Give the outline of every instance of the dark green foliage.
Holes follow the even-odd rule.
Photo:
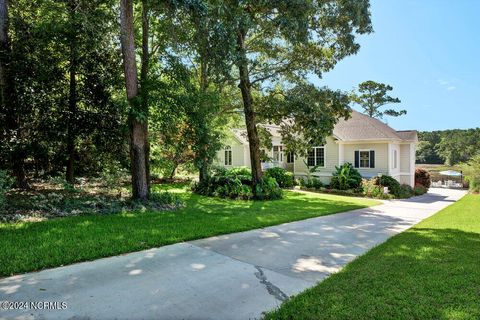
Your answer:
[[[362,180],[362,178],[358,170],[354,168],[352,164],[346,163],[341,166],[335,166],[336,170],[333,174],[330,185],[331,188],[341,190],[356,189],[360,187]]]
[[[276,168],[271,168],[267,169],[264,173],[266,177],[271,177],[275,179],[280,187],[283,188],[292,188],[294,185],[295,180],[294,177],[293,173],[289,172],[288,171],[284,169],[279,167],[274,167]]]
[[[416,196],[422,195],[428,192],[428,190],[424,185],[418,184],[414,187],[413,191]]]
[[[394,178],[390,176],[386,175],[382,175],[379,179],[379,177],[374,178],[377,184],[382,187],[388,187],[389,189],[390,194],[391,194],[398,198],[400,194],[400,183]]]
[[[4,170],[0,170],[0,211],[6,204],[6,199],[5,195],[10,189],[13,186],[14,180],[8,173],[8,172]]]
[[[419,132],[419,143],[417,147],[417,163],[430,164],[441,164],[454,165],[463,162],[467,162],[477,154],[479,153],[480,147],[480,128],[472,129],[460,130],[461,129],[439,131],[425,132]]]
[[[318,190],[324,186],[320,179],[316,177],[312,176],[308,176],[310,177],[300,178],[299,181],[300,186],[309,189],[313,189]]]
[[[195,182],[192,186],[192,190],[196,193],[204,195],[235,199],[253,199],[252,182],[251,170],[247,168],[234,168],[230,169],[220,168],[216,168],[211,175],[204,181]],[[257,185],[258,200],[270,200],[282,198],[282,191],[275,179],[270,177],[264,177],[261,183]]]
[[[373,179],[375,179],[377,184],[382,187],[388,187],[389,192],[393,195],[398,198],[398,197],[400,193],[400,182],[399,182],[394,178],[390,176],[387,175],[383,175],[379,178],[377,177]]]
[[[128,151],[124,142],[125,137],[124,124],[126,117],[123,111],[123,102],[117,93],[122,85],[117,24],[109,22],[117,20],[118,14],[112,7],[116,1],[95,0],[91,1],[80,0],[64,1],[29,1],[21,0],[10,2],[10,22],[13,62],[15,70],[15,83],[18,93],[18,104],[15,110],[0,108],[0,128],[4,129],[2,113],[14,112],[17,116],[19,126],[15,134],[19,138],[14,140],[5,139],[9,134],[4,135],[0,131],[0,167],[10,168],[10,160],[14,153],[27,159],[26,168],[29,174],[42,175],[55,175],[64,171],[67,158],[67,137],[70,132],[73,139],[75,150],[74,155],[77,175],[94,175],[101,170],[105,161],[111,158],[121,161],[124,166],[128,165]],[[75,96],[76,108],[73,113],[68,107],[70,88],[69,72],[75,62],[76,72],[76,89]],[[71,2],[76,4],[74,12],[70,8]]]
[[[256,186],[256,198],[259,200],[272,200],[281,199],[283,196],[283,192],[274,178],[270,177],[263,177],[260,181]]]
[[[421,185],[425,187],[428,191],[428,187],[429,189],[431,185],[431,181],[429,172],[426,170],[421,168],[417,168],[415,171],[415,185]]]
[[[405,184],[402,184],[399,191],[398,198],[403,199],[412,197],[415,193],[413,188],[409,185]]]
[[[396,117],[406,114],[406,110],[397,111],[390,109],[381,111],[380,108],[387,104],[398,103],[402,102],[398,98],[394,98],[388,95],[387,92],[393,90],[392,86],[369,80],[358,85],[358,93],[353,94],[352,99],[354,102],[361,106],[363,112],[371,117],[382,119],[386,115]]]
[[[351,111],[349,105],[351,101],[347,94],[337,90],[331,90],[326,87],[318,88],[311,84],[305,82],[301,82],[294,87],[289,89],[278,87],[269,90],[268,94],[261,99],[262,108],[259,113],[262,118],[266,121],[275,123],[281,127],[280,132],[282,136],[282,141],[285,146],[285,150],[294,151],[296,155],[303,156],[307,156],[307,151],[313,146],[319,146],[324,144],[327,136],[331,135],[334,127],[340,118],[349,119]],[[286,119],[294,119],[294,121],[283,121]]]

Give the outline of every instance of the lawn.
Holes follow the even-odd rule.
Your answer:
[[[373,200],[320,194],[285,191],[285,199],[273,201],[239,201],[205,197],[186,192],[185,187],[156,187],[179,193],[187,207],[175,211],[122,213],[120,214],[79,216],[55,219],[39,222],[24,222],[13,224],[0,224],[0,275],[3,276],[85,261],[205,237],[253,229],[345,211],[374,205],[379,203]]]
[[[304,292],[282,305],[280,309],[267,315],[265,319],[480,319],[480,195],[469,195],[456,203],[410,229],[394,237],[355,260],[338,273],[333,275],[313,288]]]

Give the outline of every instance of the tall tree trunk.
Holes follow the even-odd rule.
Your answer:
[[[140,121],[136,114],[139,110],[138,103],[138,83],[136,62],[134,41],[133,14],[133,0],[120,0],[121,39],[121,43],[123,59],[126,89],[127,97],[131,107],[135,112],[131,112],[130,121],[130,146],[131,164],[132,186],[132,192],[133,198],[143,200],[148,198],[149,192],[146,162],[146,158],[147,148],[146,143],[148,136],[146,120]]]
[[[74,175],[75,153],[76,153],[75,146],[75,140],[76,136],[75,123],[77,115],[77,83],[76,79],[78,63],[77,37],[76,36],[76,9],[77,5],[76,0],[70,0],[69,9],[71,27],[70,34],[70,51],[69,82],[70,80],[69,88],[68,111],[67,138],[67,157],[68,155],[66,170],[66,181],[73,185],[74,183]]]
[[[12,148],[11,156],[12,170],[16,180],[16,186],[25,189],[29,187],[27,182],[24,164],[25,155],[23,151],[23,146],[19,145],[22,141],[20,121],[18,117],[18,103],[14,81],[10,68],[11,62],[11,50],[10,41],[8,33],[9,29],[8,4],[8,0],[0,0],[0,99],[1,106],[6,112],[6,124],[8,132],[8,141],[18,141]]]
[[[242,95],[249,146],[251,164],[253,191],[255,196],[256,186],[261,179],[263,174],[261,165],[260,154],[260,143],[256,123],[256,116],[253,104],[253,100],[251,92],[251,87],[248,70],[248,63],[245,46],[245,41],[246,31],[241,27],[237,33],[237,50],[239,54],[239,61],[236,63],[239,70],[240,81],[239,86]]]
[[[149,13],[148,0],[142,0],[142,50],[141,73],[141,85],[142,107],[142,111],[148,115],[149,111],[149,97],[148,78],[150,66],[149,38],[150,36]],[[146,132],[145,137],[145,163],[148,189],[150,190],[150,181],[151,183],[150,168],[149,158],[150,156],[150,145],[148,135],[148,122],[145,122],[145,129]]]
[[[208,72],[207,54],[206,43],[203,48],[200,59],[200,90],[204,97],[207,93],[208,85]],[[200,153],[199,178],[200,183],[204,182],[208,177],[208,173],[210,161],[207,157],[208,152],[207,148],[210,147],[205,143],[200,146]],[[208,135],[208,129],[205,122],[203,122],[199,131],[203,135]],[[202,108],[206,108],[209,107],[205,105],[205,101],[206,100],[202,99],[203,103]],[[205,142],[207,140],[202,137],[199,141]]]

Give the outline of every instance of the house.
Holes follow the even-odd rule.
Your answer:
[[[397,131],[381,121],[353,110],[350,120],[341,119],[334,128],[332,136],[326,138],[326,145],[313,147],[306,158],[297,157],[290,153],[285,154],[278,126],[270,125],[263,126],[272,133],[272,150],[264,150],[270,160],[262,163],[263,170],[272,167],[282,167],[289,171],[293,172],[296,177],[307,177],[310,168],[317,166],[317,170],[310,175],[318,177],[324,183],[328,184],[336,166],[351,162],[359,171],[363,177],[368,178],[380,175],[388,175],[393,177],[403,184],[414,186],[416,145],[418,141],[417,131],[413,130],[405,131]],[[250,166],[249,146],[245,129],[233,129],[231,137],[226,140],[224,149],[217,153],[216,165],[230,167]]]

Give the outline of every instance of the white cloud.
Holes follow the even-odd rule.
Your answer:
[[[454,86],[450,86],[446,88],[448,89],[446,90],[451,91],[456,89],[456,87]]]

